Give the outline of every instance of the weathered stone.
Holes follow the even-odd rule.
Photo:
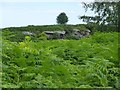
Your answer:
[[[58,36],[62,39],[64,36],[66,32],[64,31],[44,31],[44,33],[48,36],[46,37],[50,38],[56,34],[58,34]]]
[[[89,36],[91,31],[89,30],[84,30],[74,29],[73,29],[71,34],[70,32],[71,35],[77,37],[77,38],[81,38],[84,37]],[[67,35],[66,31],[44,31],[44,32],[47,36],[49,38],[53,37],[55,34],[58,34],[60,39],[63,39],[65,35]]]
[[[74,36],[75,35],[76,35],[80,38],[85,36],[89,36],[91,31],[89,30],[85,30],[73,29]]]
[[[23,31],[22,33],[25,35],[32,35],[34,34],[28,31]]]
[[[52,34],[56,33],[61,34],[65,34],[65,31],[43,31],[47,34]]]

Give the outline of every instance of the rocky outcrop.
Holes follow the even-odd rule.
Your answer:
[[[79,30],[79,29],[73,29],[73,30],[70,30],[71,32],[68,33],[67,31],[44,31],[44,33],[47,35],[48,38],[54,37],[52,37],[56,35],[58,36],[59,39],[63,39],[65,36],[70,35],[79,39],[80,38],[89,36],[91,31],[90,30]],[[69,31],[69,30],[68,31]]]
[[[89,36],[91,31],[89,30],[85,30],[73,29],[73,35],[78,36],[80,38],[87,36]]]
[[[34,35],[34,33],[27,31],[26,31],[21,32],[25,35]]]
[[[57,37],[62,39],[64,36],[66,32],[64,31],[44,31],[44,33],[48,36],[46,37],[51,38],[55,36],[56,34]]]
[[[46,35],[48,39],[63,39],[67,37],[68,38],[69,36],[69,39],[74,39],[72,38],[76,39],[80,39],[80,38],[89,36],[91,31],[89,30],[85,30],[73,29],[73,30],[59,31],[44,31],[44,32]],[[27,31],[23,31],[22,33],[25,35],[35,35],[37,34]]]

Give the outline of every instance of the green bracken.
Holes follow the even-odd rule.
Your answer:
[[[118,89],[120,88],[120,63],[118,59],[118,34],[117,32],[107,33],[97,32],[92,35],[86,38],[82,38],[81,40],[39,40],[38,42],[34,42],[27,36],[23,42],[11,42],[5,39],[1,42],[3,42],[2,47],[2,71],[3,69],[2,76],[2,88],[99,88],[103,87],[105,88],[110,87]]]

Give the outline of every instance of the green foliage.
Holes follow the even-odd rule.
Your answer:
[[[33,42],[29,36],[26,36],[24,41],[20,42],[11,42],[7,40],[3,39],[2,49],[2,87],[5,88],[100,88],[102,87],[107,88],[109,87],[119,89],[119,83],[120,85],[119,79],[120,75],[119,70],[120,72],[120,63],[118,57],[118,33],[115,32],[111,33],[104,33],[96,32],[88,38],[83,38],[80,40],[44,40],[46,41],[41,40],[38,42]]]
[[[120,32],[120,28],[119,30],[120,26],[120,0],[118,3],[118,32]]]
[[[39,35],[38,39],[41,40],[47,40],[47,35],[43,32],[40,34]]]
[[[54,33],[52,37],[52,39],[59,39],[60,38],[60,34],[58,33]]]
[[[74,28],[82,30],[86,30],[86,29],[85,25],[81,24],[77,24],[79,25],[47,25],[39,26],[29,25],[26,27],[14,27],[6,28],[2,29],[3,37],[3,38],[7,38],[6,39],[11,41],[14,42],[19,42],[23,41],[26,35],[23,34],[23,30],[24,31],[32,32],[33,34],[34,35],[29,35],[33,41],[38,41],[41,39],[39,38],[41,33],[45,31],[64,31],[62,30],[69,32],[70,33]],[[46,39],[46,37],[47,36],[43,35],[45,37],[42,37],[42,39]]]
[[[66,35],[65,38],[66,39],[72,40],[71,39],[75,40],[79,40],[80,38],[79,37],[74,35],[75,34],[70,33]]]
[[[57,17],[57,23],[60,24],[66,24],[68,22],[68,18],[64,12],[60,13]]]
[[[9,29],[5,29],[7,30],[2,31],[2,38],[5,39],[9,40],[14,37],[15,37],[15,34],[14,33],[9,31]]]
[[[119,9],[119,2],[113,2],[109,1],[107,2],[97,2],[87,3],[83,3],[84,5],[85,10],[87,11],[89,9],[95,13],[97,15],[95,16],[81,16],[80,19],[81,19],[85,22],[90,23],[95,23],[101,26],[98,28],[97,29],[97,30],[102,31],[118,31],[119,29],[118,30],[119,24],[118,25],[119,17],[119,11],[118,13]]]

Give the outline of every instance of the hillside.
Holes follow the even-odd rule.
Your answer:
[[[2,87],[5,88],[58,88],[117,88],[115,89],[120,88],[119,86],[120,82],[120,72],[119,74],[120,67],[120,63],[118,59],[118,33],[116,32],[108,33],[96,32],[96,33],[87,38],[83,38],[79,40],[41,40],[37,42],[32,41],[30,37],[28,36],[25,37],[24,41],[20,42],[11,42],[8,40],[3,40],[2,49],[2,70],[3,68],[2,76],[3,74],[2,81]]]
[[[36,40],[42,35],[39,35],[43,32],[46,34],[45,32],[51,32],[52,30],[53,34],[51,38],[47,38],[50,39],[60,39],[60,34],[62,34],[57,32],[65,32],[64,37],[64,39],[79,39],[80,35],[79,36],[73,35],[72,34],[76,31],[74,30],[82,31],[89,30],[87,29],[85,24],[80,24],[78,25],[47,25],[39,26],[29,25],[25,27],[14,27],[4,28],[2,29],[3,33],[3,37],[4,35],[8,40],[13,41],[18,41],[16,42],[23,41],[26,35],[30,36],[32,39],[32,40]]]

